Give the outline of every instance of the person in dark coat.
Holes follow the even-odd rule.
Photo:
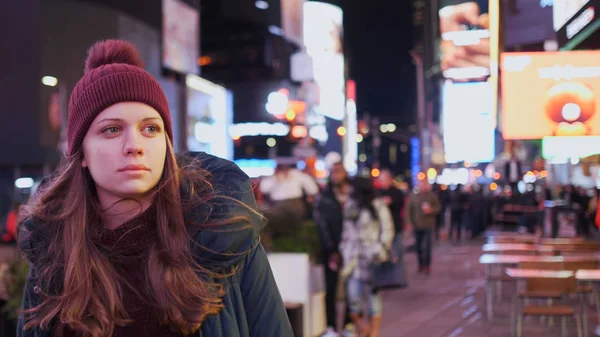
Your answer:
[[[407,287],[407,278],[404,263],[404,256],[405,246],[403,241],[404,239],[404,225],[405,201],[406,197],[403,192],[394,186],[392,173],[388,170],[384,168],[378,178],[379,186],[377,193],[378,197],[387,205],[390,210],[394,224],[394,230],[395,234],[394,239],[393,248],[397,255],[396,257],[399,262],[397,267],[402,269],[399,274],[402,275],[401,283],[403,287]]]
[[[144,70],[135,47],[126,41],[109,40],[96,43],[89,52],[85,74],[75,87],[70,100],[68,118],[68,157],[63,166],[40,186],[23,212],[25,219],[19,226],[18,245],[30,264],[17,331],[17,337],[83,336],[92,337],[151,336],[170,337],[191,335],[217,337],[294,336],[266,254],[259,240],[259,232],[265,223],[258,211],[249,178],[234,163],[206,154],[201,154],[194,158],[175,158],[169,107],[165,96],[157,81]]]
[[[463,189],[463,185],[457,185],[455,190],[451,194],[450,198],[451,218],[451,225],[449,233],[449,239],[452,240],[453,238],[453,234],[456,230],[456,242],[460,242],[461,240],[462,233],[467,217],[465,214],[467,210],[466,208],[468,204],[468,196]]]
[[[522,180],[523,176],[523,172],[522,165],[514,153],[512,153],[510,158],[505,164],[505,178],[506,182],[510,185],[512,192],[514,195],[518,194],[518,182]]]
[[[319,194],[315,200],[313,215],[317,225],[321,246],[322,258],[325,270],[326,294],[326,312],[327,324],[331,331],[339,331],[341,327],[337,325],[337,310],[336,295],[338,294],[339,276],[340,267],[342,262],[339,247],[341,240],[343,228],[343,207],[349,196],[350,190],[350,186],[347,173],[342,163],[334,163],[330,169],[330,177],[326,188]]]

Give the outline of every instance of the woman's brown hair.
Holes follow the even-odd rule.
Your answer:
[[[39,279],[48,281],[59,275],[65,276],[58,281],[62,288],[56,293],[43,294],[43,301],[40,305],[25,312],[27,330],[37,325],[46,330],[55,319],[60,324],[68,326],[85,337],[104,337],[111,336],[116,325],[125,325],[131,321],[121,299],[124,290],[118,282],[115,270],[94,239],[94,224],[102,223],[101,209],[96,195],[94,182],[86,169],[81,166],[82,154],[78,153],[71,157],[54,178],[37,192],[35,197],[24,209],[21,217],[35,219],[44,225],[50,233],[50,245],[41,265],[36,273]],[[216,199],[209,175],[195,165],[179,168],[169,139],[164,171],[158,186],[153,191],[154,205],[156,212],[156,239],[151,246],[146,270],[147,285],[150,290],[152,303],[161,311],[162,319],[186,334],[197,330],[207,315],[218,313],[222,306],[223,288],[216,283],[208,281],[215,274],[195,263],[190,247],[190,239],[184,217],[185,211]],[[181,188],[183,183],[190,196],[182,201]],[[241,219],[228,219],[235,222]]]

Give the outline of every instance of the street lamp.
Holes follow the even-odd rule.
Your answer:
[[[269,3],[267,1],[259,0],[255,2],[255,7],[262,10],[265,10],[269,8]]]
[[[45,76],[43,77],[42,78],[42,83],[47,86],[54,87],[58,84],[58,81],[56,77],[50,76]]]

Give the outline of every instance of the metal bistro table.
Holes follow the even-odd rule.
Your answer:
[[[506,270],[506,274],[518,282],[522,282],[528,279],[545,278],[564,279],[573,277],[575,273],[573,271],[561,270],[546,270],[530,269],[508,268]],[[522,318],[517,314],[518,298],[518,291],[513,296],[511,312],[511,336],[515,336],[519,337],[522,336],[521,330]]]
[[[521,262],[577,262],[594,261],[598,262],[600,260],[597,254],[581,254],[566,256],[545,256],[523,255],[504,255],[484,254],[479,258],[479,263],[485,265],[486,293],[486,310],[487,316],[490,321],[493,319],[493,292],[491,279],[493,274],[494,267],[504,267],[517,265]]]
[[[518,252],[522,252],[524,256],[528,253],[538,253],[552,254],[555,250],[550,246],[542,246],[534,244],[514,243],[504,243],[500,244],[492,243],[488,243],[483,245],[482,250],[486,253],[502,253],[507,251]]]
[[[600,269],[595,269],[593,270],[578,270],[575,275],[576,279],[580,282],[591,283],[595,283],[600,282]],[[587,305],[585,305],[585,300],[582,299],[582,316],[584,332],[584,336],[587,337],[588,335],[588,326]],[[600,327],[597,327],[596,330],[597,332],[600,328]],[[598,295],[594,293],[594,297]],[[597,301],[599,299],[594,299]],[[595,313],[598,315],[599,313]]]
[[[527,244],[535,244],[539,242],[540,238],[539,236],[532,234],[522,234],[510,232],[499,232],[497,233],[494,232],[486,234],[486,238],[488,243],[512,243],[516,244],[520,243]]]

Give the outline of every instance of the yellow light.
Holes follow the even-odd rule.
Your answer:
[[[531,171],[529,171],[525,174],[528,176],[533,176],[533,172]]]
[[[305,126],[299,125],[297,125],[293,127],[291,131],[291,135],[295,138],[305,138],[308,134],[308,130]]]
[[[490,190],[493,191],[497,190],[498,186],[496,183],[492,182],[490,185]]]
[[[476,170],[475,172],[475,176],[479,178],[480,177],[481,177],[483,173],[482,172],[481,170]]]
[[[433,168],[431,168],[427,170],[427,178],[430,179],[435,179],[437,176],[437,171]]]
[[[376,168],[373,168],[371,171],[371,175],[376,178],[379,177],[380,173],[380,170]]]
[[[544,170],[540,172],[540,176],[543,178],[547,177],[548,174],[547,171]]]
[[[233,138],[232,139],[235,141],[239,140],[240,138],[240,136],[235,135],[231,137]]]
[[[340,136],[342,136],[346,135],[346,128],[342,126],[339,126],[337,130],[337,134]]]
[[[494,174],[494,178],[495,180],[499,180],[501,178],[501,174],[499,172],[495,172]]]
[[[327,176],[327,171],[323,170],[316,170],[316,177],[319,178],[326,178]]]
[[[421,172],[419,172],[417,176],[418,180],[422,181],[423,180],[424,180],[426,176],[425,177],[425,173]]]
[[[292,110],[288,110],[285,115],[286,120],[291,121],[293,121],[296,117],[296,113]]]

